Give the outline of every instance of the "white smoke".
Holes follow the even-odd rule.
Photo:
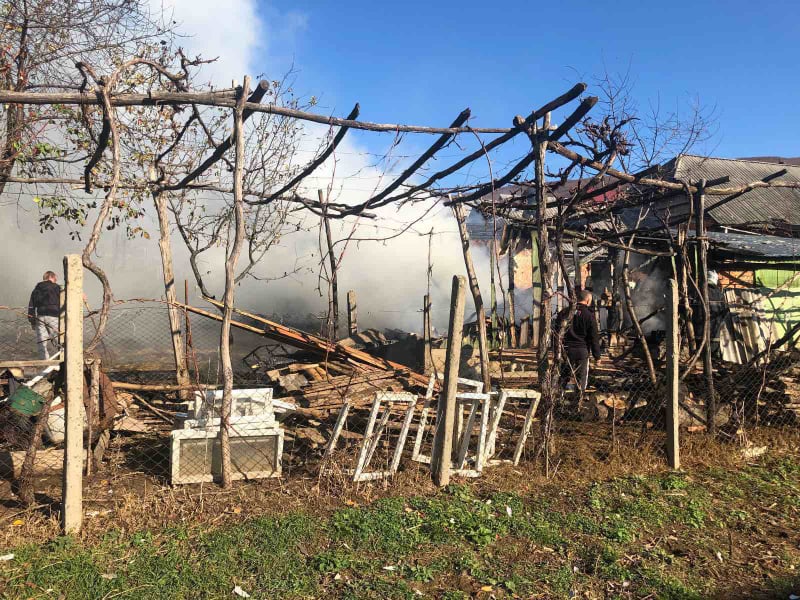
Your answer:
[[[397,231],[429,210],[429,205],[382,209],[377,220],[359,219],[353,237],[393,239],[352,242],[345,249],[339,274],[340,314],[345,315],[347,289],[356,290],[359,307],[359,325],[421,331],[423,295],[427,292],[428,251],[428,231],[435,231],[431,241],[433,326],[446,329],[452,275],[466,273],[455,222],[450,209],[438,207],[401,236]],[[221,58],[204,70],[204,75],[220,86],[230,84],[230,78],[261,71],[254,58],[269,59],[272,41],[293,35],[305,25],[301,14],[271,15],[270,28],[261,21],[255,0],[237,0],[226,3],[224,10],[206,0],[164,0],[164,8],[174,11],[174,18],[189,35],[183,42],[190,54]],[[61,272],[60,260],[67,253],[81,253],[89,231],[83,231],[83,240],[70,240],[66,227],[40,234],[33,195],[14,186],[7,186],[0,210],[5,241],[0,247],[5,283],[0,291],[0,304],[24,306],[31,290],[46,269]],[[267,254],[256,273],[263,278],[275,278],[301,264],[301,271],[289,277],[267,281],[245,280],[237,290],[237,304],[263,313],[322,314],[327,308],[327,288],[318,279],[320,256],[316,217],[309,216],[305,222],[315,229],[287,236]],[[107,271],[116,299],[164,296],[156,226],[151,209],[144,223],[152,238],[128,240],[123,228],[103,232],[97,251],[97,263]],[[353,131],[337,149],[336,160],[328,160],[305,184],[309,195],[330,185],[333,201],[359,203],[388,183],[401,165],[377,165]],[[219,295],[223,284],[224,251],[217,249],[208,252],[201,261],[211,290]],[[195,304],[198,297],[182,241],[176,234],[173,239],[176,279],[180,290],[183,278],[189,280]],[[472,252],[488,306],[489,258],[486,248],[475,247]],[[308,159],[328,129],[318,126],[308,126],[300,157]],[[86,289],[91,305],[99,305],[99,284],[87,273]],[[333,224],[334,238],[341,239],[353,232],[353,219]],[[383,135],[388,148],[392,146],[392,134]],[[154,9],[162,7],[162,0],[153,0]]]

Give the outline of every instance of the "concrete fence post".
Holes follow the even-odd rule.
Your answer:
[[[82,525],[83,426],[84,420],[83,389],[83,310],[82,306],[83,290],[83,269],[81,255],[67,255],[64,259],[66,297],[65,304],[65,336],[64,359],[62,365],[65,384],[65,441],[62,495],[62,529],[65,534],[78,533]]]
[[[680,343],[679,338],[678,307],[678,293],[677,282],[671,278],[668,282],[667,299],[667,328],[666,351],[667,385],[666,412],[666,429],[668,464],[673,469],[680,469],[679,430],[679,387],[680,383],[679,372]]]

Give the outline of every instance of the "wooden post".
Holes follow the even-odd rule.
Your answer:
[[[466,281],[464,277],[453,276],[447,347],[447,353],[444,376],[444,386],[439,399],[437,410],[437,424],[432,459],[432,474],[434,482],[437,486],[444,486],[449,483],[452,464],[453,442],[453,431],[457,404],[456,400],[460,361],[465,301],[465,293]]]
[[[348,317],[348,331],[350,336],[354,336],[358,333],[357,314],[357,307],[356,294],[354,290],[350,290],[347,295]]]
[[[338,286],[338,278],[337,274],[338,268],[334,252],[334,248],[329,219],[327,215],[327,200],[322,189],[318,189],[318,198],[322,208],[322,222],[324,229],[326,239],[330,273],[330,288],[329,303],[328,330],[325,335],[333,341],[338,340],[339,334],[339,309]]]
[[[185,389],[180,392],[181,401],[189,400],[189,377],[181,330],[180,310],[176,303],[177,295],[173,268],[173,264],[168,213],[164,194],[160,192],[153,192],[153,198],[156,206],[159,226],[159,246],[162,264],[162,271],[172,343],[176,373],[176,384]]]
[[[99,417],[100,397],[100,385],[101,359],[96,355],[91,361],[90,367],[91,371],[90,387],[89,410],[87,416],[87,453],[85,467],[85,471],[87,476],[91,475],[93,462],[92,458],[93,428],[95,417]]]
[[[491,386],[489,369],[488,344],[486,326],[485,310],[479,285],[473,262],[471,257],[469,236],[467,230],[462,204],[453,204],[453,211],[457,220],[464,260],[471,292],[475,306],[476,312],[482,380],[484,387],[483,392],[489,393]]]
[[[507,253],[508,259],[508,290],[507,294],[508,300],[509,330],[509,346],[512,348],[518,347],[518,341],[516,327],[515,300],[514,296],[515,292],[515,253],[517,242],[517,238],[513,233],[510,237]]]
[[[426,294],[423,300],[423,373],[427,374],[431,373],[433,369],[431,343],[432,334],[431,321],[431,303],[430,296]]]
[[[530,316],[520,319],[520,329],[518,343],[519,347],[525,347],[533,344],[531,343],[530,324],[531,320]]]
[[[81,255],[69,255],[64,258],[66,297],[65,324],[65,347],[63,368],[65,377],[65,443],[62,495],[62,529],[65,534],[79,533],[81,529],[82,521],[83,424],[84,420],[83,389],[83,312],[82,308],[83,288],[83,268]]]
[[[668,463],[671,469],[680,469],[679,432],[679,365],[680,349],[678,313],[678,285],[674,279],[670,279],[668,283],[667,300],[667,317],[666,360],[668,392],[666,406],[666,430]]]
[[[695,204],[694,209],[695,215],[695,236],[697,256],[698,286],[701,293],[701,299],[704,309],[702,338],[704,342],[703,355],[704,374],[706,381],[706,419],[709,433],[715,433],[716,399],[713,376],[712,352],[710,334],[710,317],[709,312],[710,308],[708,288],[708,276],[707,253],[704,223],[704,191],[707,181],[703,179],[697,183],[697,191],[694,198]]]
[[[584,286],[582,267],[580,259],[580,253],[577,239],[572,239],[572,245],[573,259],[575,272],[574,275],[574,286],[576,290],[581,290]]]
[[[531,329],[530,346],[533,348],[538,348],[540,335],[540,325],[542,309],[542,287],[541,272],[539,266],[538,231],[532,230],[530,235],[531,239],[531,257],[532,279],[532,300]]]

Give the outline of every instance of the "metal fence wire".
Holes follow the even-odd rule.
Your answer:
[[[257,331],[233,330],[234,397],[231,415],[231,455],[236,479],[258,479],[319,471],[338,459],[342,471],[367,479],[393,473],[413,463],[428,463],[437,422],[435,385],[410,387],[393,373],[337,371],[345,366],[274,343],[257,334],[258,322],[236,317]],[[466,476],[504,462],[543,460],[548,473],[574,467],[586,456],[605,461],[622,454],[663,462],[667,362],[663,302],[633,305],[645,337],[640,339],[630,318],[612,332],[603,306],[596,310],[604,346],[601,358],[592,362],[586,389],[580,390],[574,373],[565,372],[549,416],[539,398],[524,391],[538,389],[535,348],[508,348],[505,336],[497,336],[492,356],[493,392],[484,398],[472,380],[480,379],[473,353],[466,353],[461,369],[456,468]],[[219,355],[220,323],[213,319],[181,315],[181,337],[190,384],[181,390],[176,383],[175,359],[167,306],[159,301],[115,304],[101,340],[87,358],[84,395],[86,482],[115,478],[148,483],[131,486],[133,494],[218,479],[220,469],[221,377]],[[741,441],[760,430],[796,432],[800,410],[800,351],[795,346],[797,328],[791,314],[765,309],[756,294],[731,291],[712,331],[713,383],[718,406],[715,423],[718,435]],[[64,413],[57,367],[3,367],[0,373],[0,499],[10,506],[20,498],[20,481],[25,457],[38,450],[30,463],[34,492],[58,503],[63,459]],[[710,385],[696,344],[682,344],[679,420],[683,434],[701,436],[708,428],[706,404]],[[23,308],[0,310],[0,361],[5,365],[38,358],[35,335]],[[93,316],[86,314],[84,334],[87,344],[96,331]],[[688,319],[681,315],[681,333],[686,336]],[[32,388],[37,394],[27,398],[19,390]],[[527,426],[530,435],[520,446],[520,436]],[[464,345],[475,344],[468,334]]]

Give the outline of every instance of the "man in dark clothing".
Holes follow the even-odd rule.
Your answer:
[[[562,375],[562,382],[576,381],[579,390],[583,392],[587,388],[589,369],[589,357],[590,353],[595,359],[599,359],[601,351],[600,344],[600,336],[595,318],[590,308],[593,298],[592,293],[587,290],[579,290],[578,295],[578,301],[576,310],[571,323],[564,334],[563,343],[566,359]],[[557,326],[560,327],[567,315],[566,309],[559,317]]]
[[[43,280],[36,285],[30,297],[28,309],[28,320],[35,332],[40,358],[49,359],[55,356],[59,351],[58,335],[59,327],[60,297],[61,287],[56,283],[57,275],[51,271],[46,271],[43,276]]]

